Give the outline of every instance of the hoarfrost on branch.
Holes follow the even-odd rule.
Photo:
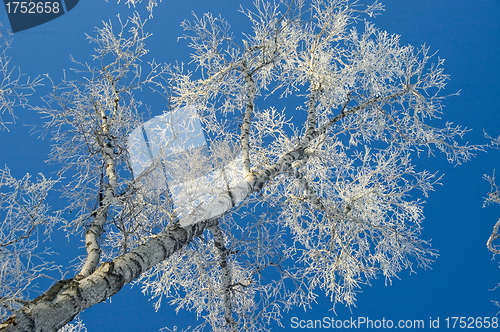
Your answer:
[[[60,281],[40,297],[10,311],[14,314],[0,327],[0,331],[60,329],[83,310],[110,297],[128,283],[135,282],[160,305],[167,298],[180,309],[193,310],[204,322],[195,329],[261,331],[292,307],[310,307],[320,288],[334,303],[354,304],[357,290],[372,279],[382,275],[388,282],[402,270],[429,265],[436,253],[420,235],[423,213],[418,191],[426,198],[439,177],[414,165],[412,159],[425,152],[441,151],[451,163],[466,161],[478,147],[458,143],[467,130],[447,122],[436,128],[445,96],[441,94],[448,78],[443,71],[443,60],[430,53],[429,47],[400,46],[399,37],[380,30],[367,20],[384,9],[378,2],[368,7],[342,0],[282,1],[268,2],[256,0],[254,9],[240,9],[251,23],[253,30],[234,36],[227,21],[207,13],[183,24],[192,54],[190,65],[165,66],[147,58],[145,23],[136,15],[126,21],[120,20],[117,32],[109,21],[90,40],[97,45],[94,64],[80,63],[80,69],[54,86],[54,92],[38,110],[48,120],[45,126],[55,141],[50,159],[62,165],[60,174],[67,206],[63,225],[70,236],[85,235],[86,253],[73,278]],[[141,95],[147,86],[163,91],[167,97],[165,116],[183,108],[196,109],[207,143],[201,150],[184,145],[172,160],[163,153],[184,137],[171,131],[138,174],[134,174],[131,160],[134,142],[130,135],[145,122]],[[208,189],[202,179],[208,173],[224,178]],[[46,210],[39,208],[32,217],[21,219],[23,231]],[[224,168],[236,159],[238,177],[229,179]],[[185,190],[181,200],[173,199],[169,187]],[[180,211],[175,208],[176,202],[186,202]],[[199,199],[209,191],[212,199]],[[31,234],[21,231],[19,239]]]

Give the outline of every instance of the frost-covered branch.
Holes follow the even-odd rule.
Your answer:
[[[490,191],[487,198],[485,200],[485,205],[491,203],[495,203],[500,204],[500,190],[496,183],[495,172],[494,170],[492,176],[485,175],[484,178],[486,180],[490,183],[491,187]],[[492,243],[500,237],[499,231],[500,227],[500,217],[494,226],[491,234],[486,243],[488,249],[495,254],[500,254],[500,250]],[[492,141],[487,145],[494,149],[500,149],[500,136],[496,138],[491,137],[485,133],[485,137]]]
[[[158,0],[148,0],[146,6],[146,8],[149,13],[149,17],[152,18],[153,16],[153,12],[154,8],[158,6]],[[131,7],[136,8],[136,5],[142,4],[142,0],[124,0],[124,4],[128,6],[129,8]],[[117,0],[117,3],[120,3],[121,1],[122,0]],[[163,0],[159,0],[160,4],[162,1]],[[107,1],[109,0],[105,0]]]
[[[61,174],[67,173],[73,179],[66,188],[65,196],[71,201],[66,210],[79,211],[77,217],[67,224],[67,230],[76,230],[80,227],[86,227],[85,237],[87,257],[80,273],[80,278],[89,276],[96,268],[102,258],[102,235],[108,223],[118,223],[124,237],[121,241],[129,241],[127,228],[136,228],[120,220],[120,214],[126,213],[120,207],[124,202],[125,190],[132,190],[129,182],[119,181],[118,174],[120,170],[126,170],[130,173],[127,151],[128,135],[140,122],[138,110],[142,103],[134,98],[134,92],[149,84],[156,85],[161,84],[159,79],[166,71],[166,67],[151,61],[149,73],[144,74],[137,61],[148,52],[145,46],[145,41],[150,35],[144,31],[144,23],[137,14],[123,22],[118,16],[119,28],[116,33],[111,23],[104,23],[104,27],[97,30],[97,37],[87,37],[97,45],[94,59],[100,61],[100,67],[94,68],[87,64],[79,64],[84,69],[75,70],[76,74],[87,75],[83,85],[78,81],[65,79],[62,84],[54,85],[54,94],[47,100],[48,106],[37,110],[48,118],[47,130],[53,134],[56,143],[52,151],[51,160],[62,164]],[[126,248],[134,245],[122,243],[121,247]]]
[[[49,277],[45,274],[58,268],[46,259],[52,253],[48,250],[42,250],[37,247],[42,236],[49,237],[54,226],[60,220],[58,214],[52,215],[46,201],[49,190],[54,186],[57,181],[48,179],[40,175],[34,183],[29,174],[19,180],[12,177],[9,168],[0,170],[0,296],[0,319],[5,319],[8,312],[12,313],[28,302],[29,298],[35,291],[35,280]]]
[[[42,78],[38,77],[31,79],[22,74],[19,68],[13,67],[10,64],[11,58],[6,54],[12,41],[12,36],[9,31],[2,31],[0,34],[0,130],[7,129],[7,124],[14,122],[16,118],[14,111],[14,107],[25,107],[28,103],[28,97],[34,93],[36,87],[42,85]],[[8,120],[4,115],[8,115],[13,120]]]

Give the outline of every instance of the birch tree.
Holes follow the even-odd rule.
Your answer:
[[[90,39],[95,45],[94,63],[81,63],[79,69],[57,84],[45,107],[39,107],[54,145],[49,159],[62,165],[58,180],[39,180],[47,187],[60,183],[68,208],[51,215],[73,237],[84,236],[86,253],[72,278],[61,280],[34,300],[1,290],[12,304],[4,307],[12,314],[0,327],[0,331],[53,331],[63,327],[82,311],[116,294],[124,285],[135,282],[160,305],[166,299],[180,309],[194,311],[203,321],[195,330],[232,331],[261,331],[292,307],[309,308],[319,289],[335,303],[353,305],[357,289],[375,277],[391,279],[404,269],[429,265],[436,253],[421,236],[423,213],[421,196],[426,197],[440,177],[415,165],[413,159],[421,154],[443,153],[449,162],[462,163],[479,147],[458,143],[467,130],[447,122],[439,126],[444,97],[442,91],[448,78],[443,71],[443,60],[432,54],[427,46],[400,45],[399,37],[377,29],[369,20],[384,8],[377,1],[368,7],[342,0],[278,1],[272,3],[256,0],[254,9],[241,9],[253,29],[234,35],[227,21],[208,13],[183,22],[192,55],[190,65],[166,66],[148,58],[144,22],[137,16],[119,22],[117,30],[108,22]],[[149,86],[167,95],[163,121],[154,137],[132,140],[135,129],[147,126],[141,92]],[[36,195],[34,204],[45,207],[22,219],[8,213],[7,223],[31,223],[49,214],[44,198]],[[198,122],[202,124],[205,143],[198,148],[188,143]],[[179,124],[174,115],[176,110],[197,110]],[[22,241],[6,239],[0,248],[13,252]],[[138,158],[135,152],[143,142],[150,151],[148,159]],[[30,239],[30,226],[26,231],[18,232],[17,239]],[[2,213],[21,200],[5,201]]]

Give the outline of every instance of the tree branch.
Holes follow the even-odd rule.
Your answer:
[[[250,123],[253,111],[254,111],[254,103],[256,90],[255,83],[253,79],[246,66],[245,61],[242,64],[242,69],[246,84],[247,92],[246,108],[244,113],[243,122],[241,126],[241,148],[243,167],[243,176],[245,177],[250,174],[250,152],[249,139]]]
[[[222,290],[224,298],[224,305],[225,309],[224,313],[224,317],[232,332],[238,331],[236,321],[234,320],[232,306],[232,272],[231,268],[228,263],[228,253],[224,242],[224,238],[219,226],[218,220],[216,224],[207,228],[212,232],[214,240],[214,245],[218,251],[219,257],[219,266],[221,267],[222,281]]]
[[[215,220],[204,220],[196,224],[185,227],[174,226],[160,235],[154,237],[134,250],[111,261],[104,263],[89,276],[79,280],[77,278],[59,281],[45,293],[25,306],[0,325],[0,332],[55,331],[70,322],[77,314],[90,307],[105,300],[118,292],[125,285],[136,279],[145,271],[168,258],[196,237],[200,236],[206,228],[214,224]]]

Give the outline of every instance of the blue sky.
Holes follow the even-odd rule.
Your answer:
[[[364,317],[374,320],[425,320],[440,318],[440,326],[445,327],[445,317],[494,317],[500,309],[492,304],[489,300],[500,300],[500,291],[488,291],[500,282],[500,269],[485,245],[493,225],[500,216],[500,206],[482,207],[490,185],[482,178],[484,174],[492,174],[494,167],[500,175],[500,150],[489,150],[464,165],[456,166],[447,163],[444,154],[431,158],[423,156],[417,161],[420,168],[443,174],[442,185],[429,195],[426,206],[423,239],[431,239],[433,248],[439,250],[439,256],[429,269],[417,269],[415,274],[404,271],[388,286],[382,278],[363,287],[357,297],[356,307],[347,308],[337,305],[336,314],[331,311],[329,299],[323,297],[306,313],[298,308],[282,315],[286,330],[292,330],[291,319],[322,319],[326,317],[341,319]],[[428,45],[445,60],[445,71],[452,77],[444,93],[451,94],[461,90],[460,96],[448,98],[442,119],[473,129],[465,139],[471,143],[485,144],[483,130],[496,138],[500,133],[500,2],[496,0],[463,1],[447,0],[424,0],[414,1],[384,0],[385,12],[373,20],[377,28],[401,35],[401,44]],[[91,34],[102,20],[114,20],[118,11],[125,17],[133,12],[122,4],[118,5],[112,0],[83,0],[70,12],[46,24],[15,34],[11,50],[12,64],[20,66],[23,72],[31,76],[48,73],[56,83],[60,81],[64,69],[75,67],[70,61],[70,55],[81,62],[90,61],[92,47],[85,38],[85,33]],[[182,31],[179,25],[182,20],[191,17],[191,10],[200,15],[207,11],[222,15],[233,25],[236,36],[246,25],[243,15],[237,12],[240,4],[245,7],[251,6],[251,1],[199,0],[163,1],[145,27],[154,34],[147,43],[153,57],[162,62],[188,62],[189,51],[185,42],[176,40]],[[112,324],[115,331],[155,331],[164,326],[186,327],[194,324],[195,315],[175,314],[172,307],[165,305],[155,315],[152,302],[141,295],[137,286],[131,290],[126,287],[109,301],[89,309],[81,315],[90,332],[110,330],[102,324]],[[50,148],[50,139],[41,139],[30,133],[31,126],[42,123],[37,114],[26,109],[17,111],[17,124],[9,126],[9,132],[0,131],[0,166],[8,165],[15,177],[22,177],[26,172],[50,174],[55,168],[44,163]],[[51,246],[57,247],[62,239],[64,251],[69,252],[80,242],[69,243],[55,233]],[[158,99],[146,102],[152,106],[152,115],[162,114],[164,107]],[[32,101],[33,105],[40,103],[39,98],[51,91],[46,87],[38,90]],[[5,7],[0,9],[0,20],[6,29],[8,25]],[[56,207],[62,202],[55,201],[51,203]],[[61,255],[61,260],[73,258]]]

